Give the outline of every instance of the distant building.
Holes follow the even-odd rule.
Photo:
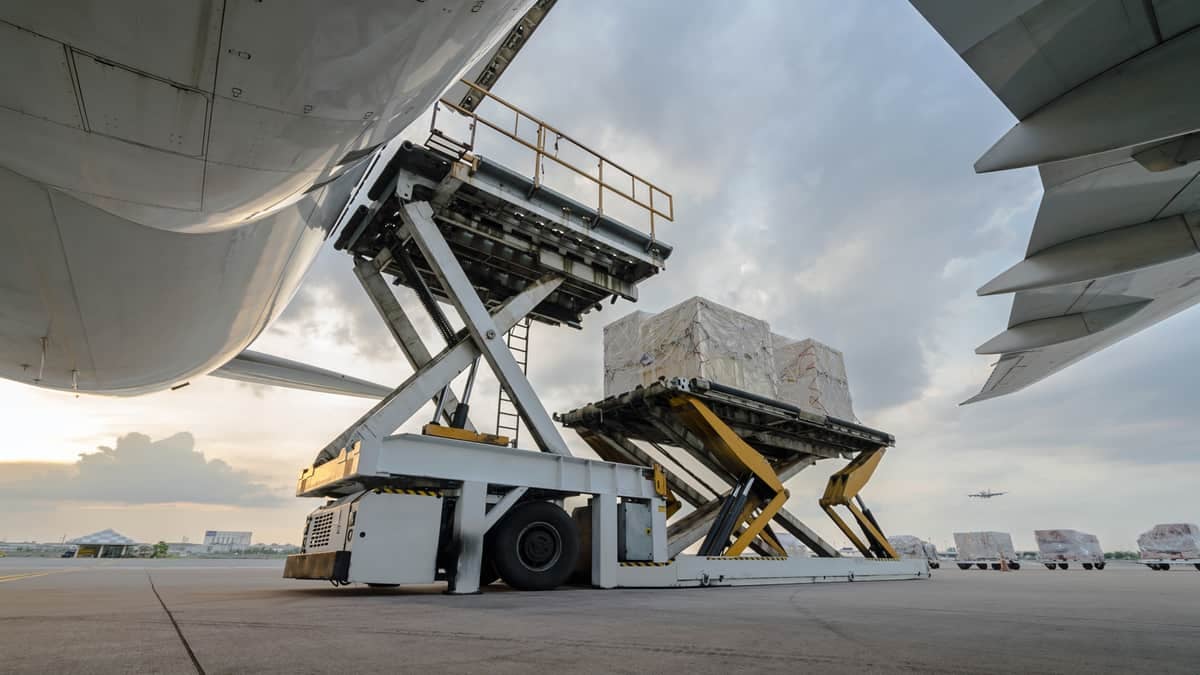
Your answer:
[[[167,542],[169,556],[170,555],[185,556],[197,554],[203,554],[208,552],[208,547],[203,544],[184,542]]]
[[[250,547],[251,543],[252,532],[246,531],[205,531],[204,544],[211,553],[240,551]]]
[[[106,529],[101,531],[73,539],[65,543],[75,545],[74,557],[92,557],[101,558],[124,557],[131,554],[138,544],[133,540],[110,529]]]

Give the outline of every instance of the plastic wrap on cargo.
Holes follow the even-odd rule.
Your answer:
[[[804,409],[851,421],[858,422],[854,413],[842,352],[811,338],[795,341],[780,335],[772,335],[777,375],[777,386],[780,399],[793,403]]]
[[[1138,536],[1138,544],[1142,558],[1159,559],[1200,559],[1200,527],[1194,524],[1181,523],[1155,525],[1153,529]]]
[[[703,298],[695,297],[655,315],[636,311],[607,326],[604,333],[604,397],[620,394],[663,378],[691,378],[698,377],[798,406],[807,411],[856,422],[842,352],[812,339],[796,340],[770,332],[768,323]]]
[[[927,559],[933,561],[938,561],[940,556],[935,545],[930,542],[923,542],[923,546]]]
[[[643,358],[648,359],[642,345],[641,335],[642,323],[652,315],[640,311],[636,311],[604,327],[604,397],[632,390],[642,383]]]
[[[1015,559],[1015,551],[1010,534],[1003,532],[962,532],[953,534],[957,551],[957,557],[959,561]]]
[[[1079,561],[1084,562],[1103,561],[1104,556],[1097,537],[1093,535],[1070,529],[1052,529],[1048,530],[1038,530],[1034,532],[1041,559],[1055,561]]]
[[[910,535],[894,535],[886,538],[894,550],[903,558],[909,558],[924,559],[928,557],[925,548],[925,543],[920,538]]]
[[[605,396],[618,394],[663,378],[703,378],[773,399],[777,397],[774,360],[768,323],[696,296],[655,315],[634,313],[605,328]]]

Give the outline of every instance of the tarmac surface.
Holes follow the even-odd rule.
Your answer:
[[[497,586],[475,596],[444,596],[441,586],[382,590],[283,580],[280,561],[192,560],[57,560],[0,558],[0,673],[177,673],[470,672],[493,673],[562,672],[852,672],[1197,672],[1200,667],[1200,571],[1179,569],[1169,573],[1113,563],[1104,571],[1051,571],[1028,565],[1015,573],[941,568],[930,581],[867,582],[765,587],[652,590],[567,589],[525,594]]]

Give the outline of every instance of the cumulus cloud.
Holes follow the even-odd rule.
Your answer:
[[[155,441],[142,433],[130,433],[118,438],[115,447],[101,446],[94,452],[80,454],[79,460],[72,464],[38,463],[0,463],[0,494],[7,498],[133,504],[187,503],[247,506],[272,506],[284,501],[278,491],[254,479],[248,472],[237,470],[220,459],[209,459],[196,448],[192,434],[183,432]]]

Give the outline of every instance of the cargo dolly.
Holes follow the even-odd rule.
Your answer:
[[[1140,558],[1133,562],[1147,566],[1148,569],[1158,571],[1170,571],[1173,566],[1183,566],[1181,567],[1194,566],[1195,570],[1200,570],[1200,558],[1176,558],[1160,557],[1158,558]]]
[[[576,326],[605,300],[636,299],[638,285],[661,270],[672,249],[656,236],[655,221],[674,217],[670,195],[488,92],[466,81],[462,83],[515,117],[504,125],[443,100],[425,147],[403,142],[380,155],[339,225],[335,247],[353,256],[355,275],[415,372],[321,450],[298,479],[297,495],[327,500],[306,518],[302,552],[286,559],[284,577],[386,586],[447,581],[450,594],[470,594],[499,578],[518,590],[550,589],[565,582],[583,557],[586,580],[601,588],[757,584],[928,577],[924,561],[894,560],[863,545],[872,558],[845,559],[785,511],[783,481],[818,458],[882,453],[891,437],[856,425],[815,416],[706,383],[676,383],[663,400],[680,399],[661,424],[682,434],[732,486],[722,497],[706,498],[657,463],[644,461],[627,435],[597,460],[575,457],[534,391],[505,336],[523,322]],[[470,398],[481,361],[491,369],[531,440],[522,448],[514,437],[480,432],[471,419]],[[486,126],[534,152],[532,178],[478,154],[475,133]],[[546,163],[558,163],[596,186],[596,201],[587,205],[544,184]],[[439,348],[425,344],[391,285],[407,287],[423,307],[445,344]],[[767,522],[774,521],[809,543],[822,558],[787,557]],[[613,219],[607,207],[621,197],[649,214],[649,232]],[[469,120],[470,138],[462,142],[437,128],[438,114],[458,114]],[[561,158],[559,147],[571,144],[595,157],[591,173]],[[670,533],[666,522],[682,506],[676,493],[695,507]],[[455,331],[441,304],[453,306],[463,327]],[[572,517],[562,508],[568,499],[587,501]],[[704,536],[701,555],[685,555],[680,551]],[[617,433],[602,424],[592,433]],[[523,123],[533,134],[516,133]]]

